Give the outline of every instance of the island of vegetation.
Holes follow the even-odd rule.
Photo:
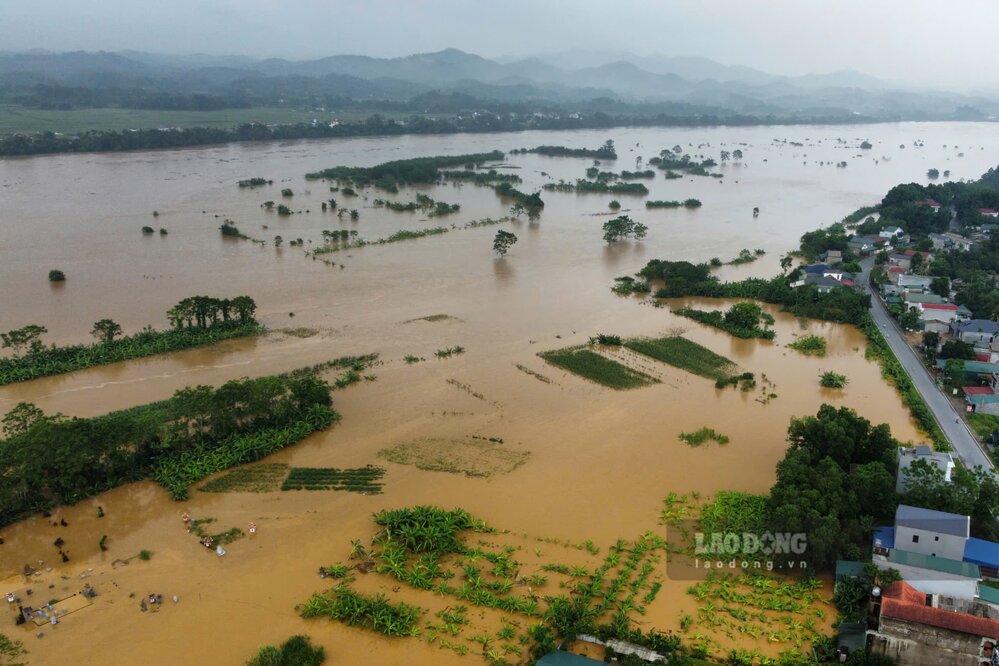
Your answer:
[[[0,501],[3,524],[59,504],[70,504],[108,489],[144,478],[154,478],[177,499],[186,498],[189,486],[208,475],[242,463],[251,462],[298,441],[314,431],[327,428],[340,417],[331,409],[330,386],[311,369],[280,376],[233,380],[216,389],[206,386],[184,388],[167,400],[90,418],[47,415],[33,405],[21,402],[3,418],[4,439],[0,441]]]
[[[596,149],[578,148],[570,148],[563,146],[550,146],[544,145],[529,149],[524,148],[511,151],[511,153],[534,153],[554,157],[578,157],[614,160],[617,156],[613,140],[608,140],[601,147]]]

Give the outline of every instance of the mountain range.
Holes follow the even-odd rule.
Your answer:
[[[632,54],[577,51],[522,58],[489,59],[452,48],[397,58],[338,55],[313,60],[255,59],[247,56],[165,55],[136,51],[51,53],[42,51],[18,53],[0,52],[0,89],[25,91],[38,84],[101,89],[136,89],[183,94],[268,96],[321,95],[401,102],[435,91],[483,100],[531,100],[562,105],[598,99],[608,103],[645,104],[674,103],[689,108],[753,115],[860,115],[889,119],[953,118],[981,119],[999,116],[999,100],[989,96],[907,88],[853,71],[790,77],[771,74],[748,67],[726,65],[701,57],[636,56]]]

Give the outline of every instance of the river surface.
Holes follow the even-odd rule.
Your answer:
[[[144,153],[52,156],[0,161],[0,331],[35,323],[47,326],[49,343],[85,342],[93,321],[109,316],[131,332],[147,324],[166,327],[165,310],[188,295],[253,296],[262,322],[275,332],[263,336],[0,388],[0,413],[25,400],[51,412],[87,416],[164,398],[180,387],[280,372],[348,354],[379,353],[374,379],[333,395],[342,423],[268,459],[297,466],[386,467],[384,494],[367,496],[343,492],[194,493],[181,505],[151,482],[134,484],[1,530],[0,578],[9,589],[24,589],[21,567],[45,562],[29,584],[45,597],[72,594],[87,573],[101,596],[36,639],[33,631],[4,630],[27,643],[30,663],[172,664],[243,663],[263,644],[304,632],[326,647],[332,663],[479,663],[475,651],[463,658],[418,639],[392,641],[335,623],[299,620],[294,606],[324,587],[315,568],[347,559],[352,539],[370,539],[372,511],[423,503],[462,507],[500,529],[577,543],[589,539],[601,547],[657,529],[663,499],[669,491],[707,495],[723,489],[765,492],[773,482],[790,417],[813,414],[823,402],[848,406],[907,441],[919,438],[906,409],[864,354],[865,340],[853,327],[802,321],[777,313],[775,342],[743,341],[609,291],[614,277],[635,272],[650,259],[730,260],[743,248],[766,250],[759,262],[719,270],[722,279],[772,275],[801,234],[875,202],[896,182],[925,182],[929,167],[971,180],[999,162],[999,136],[993,124],[905,124],[864,126],[654,129],[405,137],[255,144]],[[623,211],[650,227],[646,240],[607,246],[600,237],[612,195],[542,192],[546,206],[538,223],[520,221],[324,255],[333,266],[304,255],[325,230],[354,229],[368,241],[397,232],[505,215],[508,205],[487,188],[451,185],[335,198],[361,214],[356,223],[319,210],[329,185],[304,179],[304,173],[335,165],[365,165],[416,156],[481,152],[549,144],[595,148],[611,137],[620,157],[600,168],[630,171],[676,143],[695,156],[740,148],[745,159],[715,168],[725,177],[648,181],[651,199],[701,199],[700,210],[645,210],[643,197],[618,195]],[[709,381],[657,363],[652,370],[663,383],[630,391],[610,391],[546,364],[536,352],[584,342],[595,333],[656,336],[675,329],[772,382],[776,398],[764,404],[757,392],[717,391]],[[469,437],[496,437],[531,456],[515,471],[485,480],[388,463],[375,456],[384,447],[425,437]],[[529,192],[552,180],[581,178],[592,159],[512,155],[507,162]],[[207,554],[181,526],[184,510],[227,527],[258,523],[258,534],[233,543],[223,559]],[[679,616],[696,608],[683,581],[667,581],[643,620],[646,627],[677,628]],[[439,219],[373,207],[374,197],[410,201],[417,191],[462,207],[459,213]],[[687,447],[676,436],[706,425],[731,437],[728,446]],[[808,331],[827,337],[827,357],[805,358],[785,346]],[[357,584],[422,604],[419,596],[372,575]],[[280,219],[260,204],[279,200],[282,186],[296,192],[288,206],[304,212]],[[180,599],[156,613],[141,613],[137,598],[152,591]],[[502,260],[490,250],[495,229],[513,231],[520,240]],[[850,377],[845,391],[822,390],[817,375],[830,368]],[[267,245],[222,238],[217,228],[224,218]],[[272,186],[240,190],[235,182],[252,176],[274,179]],[[434,350],[461,344],[466,354],[438,361]],[[65,271],[68,282],[53,287],[45,277],[52,267]],[[58,562],[56,537],[64,538],[71,562]],[[280,332],[286,326],[315,329],[309,338]],[[143,549],[153,551],[151,560],[118,563]],[[428,359],[412,366],[402,362],[407,353]],[[518,364],[549,378],[548,384],[518,369]],[[144,224],[170,233],[143,237]],[[269,241],[279,233],[287,245],[276,250]],[[434,322],[419,319],[436,313],[453,318]],[[723,302],[695,301],[700,307],[725,307]],[[109,549],[102,553],[96,543],[106,533]],[[286,246],[300,236],[304,248]]]

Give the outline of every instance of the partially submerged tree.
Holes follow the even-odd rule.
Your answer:
[[[106,343],[111,343],[115,337],[122,334],[122,327],[113,320],[105,318],[94,323],[92,328],[91,335],[96,338],[101,342]]]
[[[510,232],[499,230],[497,232],[493,242],[493,249],[500,257],[504,256],[508,251],[518,240],[517,236]]]
[[[645,237],[648,227],[631,219],[630,217],[625,215],[615,218],[604,223],[602,228],[604,232],[603,239],[610,244],[629,237],[640,239]]]
[[[2,341],[2,348],[11,348],[17,357],[27,348],[29,352],[34,352],[40,350],[43,346],[40,340],[41,335],[48,332],[45,327],[33,324],[29,324],[19,329],[15,329],[4,333],[0,333],[0,341]]]

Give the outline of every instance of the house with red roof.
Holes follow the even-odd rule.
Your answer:
[[[940,203],[932,199],[928,199],[916,203],[920,206],[927,206],[931,208],[935,213],[940,209],[941,205]]]
[[[991,208],[980,208],[978,212],[982,215],[992,217],[994,218],[999,217],[999,210]]]
[[[924,594],[904,581],[897,581],[872,594],[872,615],[876,618],[869,632],[870,653],[891,657],[900,666],[926,666],[940,664],[956,666],[990,666],[994,661],[999,634],[999,619],[995,619],[996,611],[983,603],[971,603],[957,604],[937,596]]]

